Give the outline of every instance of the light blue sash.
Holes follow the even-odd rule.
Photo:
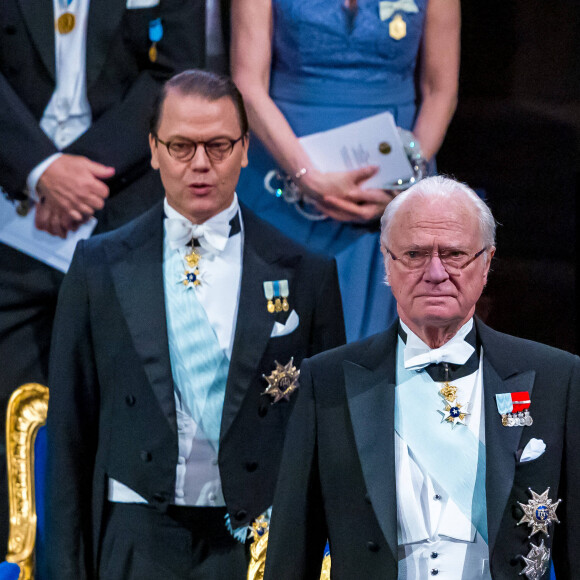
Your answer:
[[[217,452],[219,444],[220,429],[229,365],[229,360],[220,347],[218,339],[196,294],[195,288],[186,288],[179,281],[185,267],[182,259],[176,251],[170,249],[168,244],[164,244],[164,284],[166,304],[169,350],[173,380],[182,402],[191,416]]]
[[[409,371],[404,368],[403,359],[404,342],[399,338],[397,353],[397,380],[395,410],[395,429],[411,450],[420,465],[445,491],[453,500],[465,516],[470,519],[486,543],[488,542],[485,485],[485,446],[471,432],[465,425],[456,425],[454,429],[448,422],[441,422],[442,416],[438,411],[444,408],[438,384],[433,381],[426,372]]]

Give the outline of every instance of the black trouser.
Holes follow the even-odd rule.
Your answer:
[[[206,508],[171,506],[166,514],[144,504],[109,503],[99,562],[99,578],[109,580],[246,580],[249,557],[244,544],[239,543],[230,535],[225,526],[225,508]]]

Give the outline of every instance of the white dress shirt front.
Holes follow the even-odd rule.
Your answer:
[[[75,16],[75,27],[66,34],[60,34],[55,24],[55,47],[56,87],[40,122],[40,127],[59,150],[65,149],[91,126],[92,116],[87,96],[86,75],[86,61],[87,27],[90,0],[73,0],[67,5],[67,0],[53,0],[55,23],[59,16],[68,11]],[[27,179],[28,190],[34,197],[37,183],[42,174],[61,154],[57,153],[44,160],[32,170]]]
[[[395,432],[396,491],[399,553],[399,580],[423,580],[434,576],[446,580],[490,580],[488,546],[471,522],[456,504],[419,463],[403,439]],[[466,419],[466,426],[455,426],[468,429],[485,445],[482,372],[483,354],[481,350],[479,369],[470,375],[451,381],[457,388],[457,401],[470,402],[469,415]],[[402,328],[413,341],[421,341],[402,321]],[[404,349],[405,344],[400,337],[397,349]],[[453,458],[449,457],[449,468],[453,469]],[[440,385],[433,380],[435,390]]]
[[[243,225],[240,214],[241,232],[229,238],[223,251],[218,254],[211,253],[201,247],[195,249],[201,254],[199,265],[201,284],[193,289],[184,289],[183,292],[195,292],[218,339],[219,344],[227,358],[231,359],[238,310],[242,268],[243,236]],[[198,431],[198,426],[181,402],[179,394],[175,391],[175,397],[178,433],[178,459],[176,467],[176,484],[174,500],[175,505],[210,506],[225,506],[219,473],[217,449],[218,442],[210,442],[204,434]],[[109,500],[117,502],[144,503],[144,498],[126,486],[109,478]],[[239,204],[236,194],[229,208],[207,221],[225,216],[229,222],[239,211]],[[168,218],[184,218],[169,205],[165,199],[165,213]],[[191,251],[191,247],[183,247],[172,251],[179,254],[185,270],[185,255]],[[175,284],[179,284],[179,269],[175,278]],[[164,236],[164,248],[168,241]]]

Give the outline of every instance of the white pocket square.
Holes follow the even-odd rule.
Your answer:
[[[292,310],[285,324],[279,322],[275,322],[270,336],[272,338],[279,337],[287,335],[291,333],[298,327],[299,323],[299,317],[295,310]]]
[[[127,0],[126,5],[126,9],[133,9],[146,8],[153,7],[159,5],[160,0]]]
[[[546,451],[546,446],[542,439],[538,439],[532,438],[527,444],[524,449],[520,458],[520,463],[530,461],[536,459],[542,455]]]

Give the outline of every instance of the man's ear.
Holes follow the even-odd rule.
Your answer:
[[[494,257],[496,249],[494,245],[486,252],[486,260],[484,276],[484,284],[487,284],[488,276],[491,264],[492,258]]]
[[[158,144],[154,136],[150,132],[149,137],[149,142],[151,153],[151,165],[153,169],[157,170],[159,169],[158,154]]]
[[[246,167],[248,166],[248,152],[250,137],[249,133],[247,133],[242,140],[243,154],[241,162],[241,167],[245,168]]]

